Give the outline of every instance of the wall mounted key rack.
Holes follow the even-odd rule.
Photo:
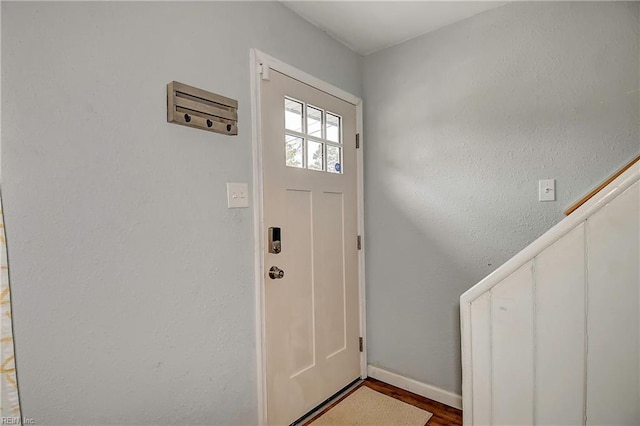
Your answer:
[[[167,84],[167,121],[173,123],[228,135],[237,135],[237,115],[238,101],[181,83],[174,81]]]

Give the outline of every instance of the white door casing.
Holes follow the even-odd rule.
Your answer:
[[[268,252],[268,247],[264,246],[266,378],[269,424],[289,424],[360,376],[358,259],[357,246],[358,225],[357,208],[357,165],[355,144],[356,124],[356,106],[273,70],[269,79],[261,82],[261,114],[263,149],[263,238],[268,242],[268,227],[281,228],[282,252],[277,254]],[[285,97],[303,101],[303,111],[311,110],[309,104],[341,117],[342,136],[340,174],[287,166],[285,162]],[[303,141],[305,162],[313,163],[310,153],[313,140],[306,136]],[[268,272],[273,265],[285,272],[283,279],[269,279]],[[324,157],[330,145],[325,143]]]

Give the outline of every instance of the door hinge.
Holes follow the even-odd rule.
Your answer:
[[[270,79],[270,69],[268,64],[262,63],[261,63],[258,71],[261,76],[262,80],[269,81]]]
[[[363,352],[363,338],[361,337],[359,337],[359,351],[362,352]]]
[[[360,148],[360,136],[358,132],[356,135],[356,149]]]
[[[357,238],[357,249],[360,250],[362,249],[362,240],[360,235],[358,235]]]

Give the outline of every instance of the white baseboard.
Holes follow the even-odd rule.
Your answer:
[[[374,366],[368,364],[368,376],[410,392],[414,393],[433,400],[458,409],[462,409],[462,396],[431,385],[426,384]]]

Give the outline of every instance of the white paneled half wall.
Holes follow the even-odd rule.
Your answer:
[[[597,195],[461,297],[464,425],[640,425],[640,181],[640,163],[636,163]]]

